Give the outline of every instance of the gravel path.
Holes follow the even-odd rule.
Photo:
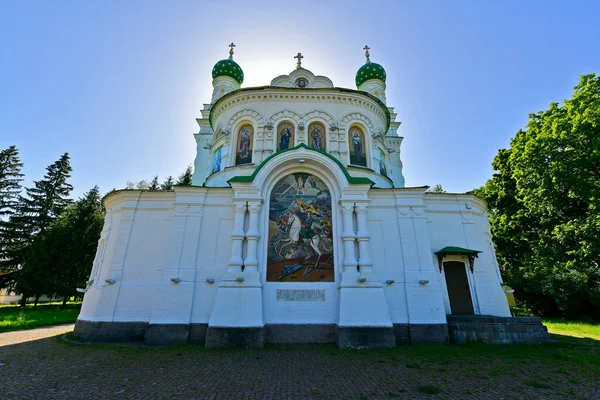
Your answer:
[[[365,351],[340,350],[331,345],[307,346],[270,346],[260,350],[216,350],[193,346],[166,348],[149,348],[141,346],[69,343],[53,336],[72,330],[72,324],[0,335],[0,399],[325,399],[552,399],[600,399],[598,369],[578,364],[570,358],[572,351],[598,353],[600,342],[583,341],[564,345],[556,350],[552,347],[523,347],[519,348],[470,346],[402,346],[394,349]]]
[[[74,324],[66,324],[64,325],[59,325],[27,330],[18,331],[12,332],[0,333],[0,347],[15,344],[27,342],[55,336],[74,330]]]

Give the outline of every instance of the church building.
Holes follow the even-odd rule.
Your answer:
[[[199,130],[194,135],[197,153],[192,185],[180,185],[169,191],[119,190],[103,199],[107,213],[96,256],[75,330],[83,341],[142,341],[150,345],[195,343],[210,347],[261,347],[266,343],[336,343],[340,347],[366,348],[395,346],[404,343],[438,343],[478,339],[493,343],[534,342],[545,334],[538,319],[512,319],[496,258],[484,201],[471,194],[430,193],[427,186],[405,187],[401,154],[402,138],[396,112],[386,104],[386,70],[370,59],[369,48],[365,46],[366,63],[356,71],[356,89],[335,87],[330,79],[303,68],[302,55],[298,52],[296,68],[288,74],[275,77],[268,86],[241,88],[245,73],[234,60],[232,43],[229,58],[217,62],[212,71],[213,94],[197,119]]]

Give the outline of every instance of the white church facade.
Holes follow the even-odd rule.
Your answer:
[[[86,341],[142,340],[148,344],[196,343],[211,347],[233,346],[260,347],[266,343],[310,343],[335,342],[341,347],[388,347],[403,343],[439,343],[470,334],[449,331],[451,315],[488,316],[493,323],[510,324],[511,316],[495,254],[484,202],[472,194],[427,193],[427,187],[405,187],[402,167],[400,126],[393,108],[386,106],[385,69],[368,58],[356,75],[357,90],[334,87],[331,80],[302,68],[300,53],[295,71],[275,78],[269,86],[242,88],[243,71],[233,59],[233,46],[229,58],[218,62],[212,71],[214,94],[197,119],[199,130],[194,136],[198,147],[192,186],[177,186],[171,191],[120,190],[105,197],[106,218],[75,332]],[[531,341],[531,336],[501,336],[497,342]],[[539,321],[525,321],[537,326]]]

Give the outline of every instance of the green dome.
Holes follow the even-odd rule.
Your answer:
[[[220,76],[226,76],[230,77],[235,80],[241,85],[243,81],[244,77],[243,72],[241,68],[236,62],[231,59],[225,59],[216,63],[212,70],[212,75],[213,79]]]
[[[385,83],[386,79],[386,73],[383,67],[378,64],[369,61],[361,67],[357,72],[355,80],[357,88],[366,81],[372,79],[379,79]]]

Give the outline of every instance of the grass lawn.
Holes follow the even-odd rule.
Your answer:
[[[0,332],[4,332],[28,329],[44,326],[71,323],[75,322],[80,311],[81,303],[67,303],[65,310],[60,310],[60,303],[40,304],[35,310],[31,304],[23,308],[15,305],[0,306]]]
[[[600,340],[600,323],[592,323],[576,321],[572,321],[564,319],[554,318],[543,318],[543,323],[548,329],[549,333],[558,335],[582,338],[589,338],[597,340]]]

